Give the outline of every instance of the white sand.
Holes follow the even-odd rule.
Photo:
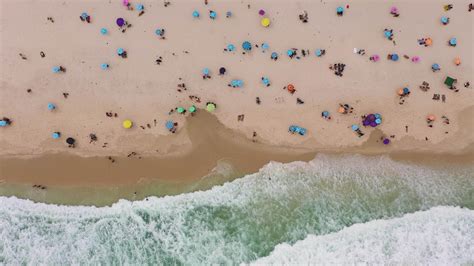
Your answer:
[[[382,130],[388,135],[395,135],[390,149],[405,150],[429,149],[449,152],[458,151],[474,142],[472,119],[474,98],[472,86],[466,90],[462,84],[467,81],[473,82],[473,13],[467,11],[468,1],[451,1],[455,7],[446,13],[443,9],[443,1],[401,1],[381,3],[377,1],[352,1],[344,16],[337,17],[334,10],[343,2],[296,1],[211,1],[207,7],[202,1],[172,1],[166,9],[161,1],[143,1],[146,13],[138,18],[138,11],[127,11],[119,0],[105,1],[66,1],[2,0],[1,4],[1,54],[0,117],[5,116],[15,121],[9,128],[0,128],[0,155],[39,154],[66,150],[83,155],[126,154],[131,151],[166,154],[172,146],[190,143],[183,129],[183,116],[176,114],[168,116],[168,110],[178,106],[191,107],[190,94],[202,98],[201,109],[208,100],[218,103],[215,115],[228,127],[241,131],[249,137],[256,131],[260,141],[280,145],[301,146],[313,149],[332,149],[363,144],[372,129],[362,129],[367,134],[359,139],[349,127],[360,122],[362,114],[378,112],[383,116]],[[180,122],[181,132],[163,142],[159,136],[170,134],[163,125],[168,118]],[[265,53],[256,47],[248,54],[242,55],[241,43],[246,40],[255,44],[268,43],[271,48]],[[310,56],[291,60],[284,53],[292,47],[310,49]],[[335,62],[347,64],[343,78],[335,76],[327,67]],[[397,89],[409,86],[412,92],[403,106],[398,104]],[[309,129],[305,137],[288,134],[288,127],[293,123]],[[273,23],[269,28],[260,27],[259,8],[264,8]],[[354,106],[356,112],[345,116],[337,113],[338,103],[348,103]],[[459,93],[448,90],[443,82],[447,75],[457,78]],[[116,17],[123,17],[134,25],[122,34],[115,23]],[[394,28],[396,46],[383,37],[383,28]],[[232,78],[242,79],[246,84],[240,89],[226,87]],[[75,137],[79,143],[77,149],[68,149],[64,139],[69,136]],[[418,46],[417,38],[433,37],[433,47]],[[439,117],[433,128],[427,128],[425,118],[429,113]],[[121,122],[127,118],[133,120],[136,126],[129,130],[122,129]],[[388,13],[392,4],[400,8],[401,16],[395,19]],[[211,69],[212,80],[203,80],[200,73],[205,66]],[[281,88],[289,83],[293,83],[298,91],[293,96]],[[84,11],[92,15],[92,24],[81,22],[79,16]],[[154,33],[157,28],[166,28],[166,40],[160,40]],[[309,13],[309,23],[302,24],[297,16],[305,10]],[[399,62],[387,61],[386,54],[395,52],[401,56]],[[55,74],[50,70],[58,64],[66,67],[67,73]],[[448,102],[430,100],[434,93],[445,94]],[[328,122],[319,116],[324,109],[331,112],[333,120]],[[117,57],[116,51],[120,46],[128,52],[128,59]],[[260,83],[261,76],[268,76],[273,84],[267,88]],[[404,54],[422,57],[419,64],[403,58]],[[424,81],[430,82],[431,90],[424,92],[417,88]],[[450,25],[442,26],[439,20],[442,15],[451,17]],[[236,52],[222,52],[229,42],[238,47]],[[326,56],[319,58],[313,54],[316,48],[326,49]],[[452,36],[458,39],[458,47],[448,47],[447,42]],[[441,65],[442,71],[433,74],[430,67],[434,62]],[[55,131],[62,131],[62,140],[53,140],[50,134]],[[228,73],[223,78],[217,75],[220,66],[226,66]],[[187,84],[188,90],[182,93],[177,92],[177,83]],[[353,53],[353,47],[365,49],[367,55],[361,56]],[[368,61],[371,54],[380,54],[381,60],[376,63]],[[89,144],[89,133],[95,133],[99,139],[97,143]],[[219,13],[215,22],[207,16],[210,9]],[[272,50],[281,54],[278,61],[269,60]],[[440,119],[443,114],[451,119],[450,125],[444,125]],[[194,9],[201,11],[201,19],[194,19],[191,14]],[[57,109],[52,112],[47,109],[48,102],[56,103]],[[105,117],[108,111],[117,112],[120,118]],[[462,57],[462,64],[456,67],[453,62],[455,57]],[[111,69],[104,71],[100,69],[101,63],[109,63]],[[103,26],[110,31],[105,37],[99,33]],[[297,96],[306,102],[303,106],[295,104]],[[245,122],[237,122],[238,114],[245,114]],[[152,124],[152,129],[142,130],[139,125]],[[227,10],[233,11],[233,18],[224,18]],[[161,65],[154,64],[158,56],[164,57]],[[262,100],[261,106],[254,103],[257,96]],[[26,55],[29,59],[21,60],[19,53]],[[46,58],[40,58],[39,51],[44,51]],[[66,100],[62,95],[63,91],[70,94]],[[409,132],[405,133],[405,125],[409,125]],[[101,148],[104,142],[108,143],[107,148]],[[53,17],[53,24],[46,17]]]

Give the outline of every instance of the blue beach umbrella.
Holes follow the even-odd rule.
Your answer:
[[[323,111],[322,114],[324,117],[328,117],[329,116],[329,112],[327,111]]]
[[[252,44],[250,42],[246,41],[242,43],[242,48],[247,51],[250,51],[252,48]]]
[[[163,32],[163,30],[161,29],[156,29],[155,34],[159,36],[161,36]]]
[[[203,75],[209,75],[210,71],[208,68],[204,68],[202,71]]]
[[[124,53],[124,49],[122,48],[118,48],[117,50],[117,54],[120,55],[122,55]]]
[[[262,83],[267,86],[270,84],[270,80],[266,77],[263,77],[262,79]]]
[[[289,49],[288,51],[287,49],[287,54],[289,57],[293,56],[294,52],[293,50]]]
[[[226,14],[227,19],[228,18],[232,17],[232,12],[231,11],[227,11]]]
[[[192,14],[193,17],[195,18],[199,18],[200,17],[200,13],[196,10],[194,10]]]
[[[321,49],[317,49],[315,52],[315,55],[319,57],[322,55],[322,50]]]
[[[167,121],[165,125],[165,127],[169,130],[171,130],[174,126],[174,125],[173,121]]]
[[[81,15],[82,18],[85,19],[88,17],[88,14],[85,12],[84,11]]]
[[[210,15],[209,15],[211,19],[215,19],[217,17],[217,13],[214,11],[210,11]]]
[[[4,127],[7,126],[7,122],[3,120],[0,120],[0,127]]]
[[[392,33],[390,31],[386,30],[385,29],[384,34],[386,38],[390,38],[392,35]]]
[[[230,51],[234,51],[235,50],[235,46],[232,44],[228,44],[227,46],[227,50]]]
[[[359,126],[354,124],[351,126],[351,128],[354,132],[355,131],[359,129]]]
[[[278,53],[276,52],[272,52],[271,57],[273,59],[277,59],[278,57]]]
[[[136,6],[135,6],[138,11],[140,11],[144,10],[144,5],[142,4],[136,4]]]
[[[59,139],[60,137],[60,132],[53,132],[52,135],[53,139]]]
[[[452,45],[456,45],[457,43],[457,39],[455,38],[451,38],[449,41],[450,44]]]
[[[443,16],[442,18],[441,16],[441,21],[443,24],[447,24],[448,22],[448,17]]]
[[[431,64],[433,65],[431,66],[433,70],[440,70],[440,65],[436,63],[433,63],[435,64]]]
[[[381,115],[378,113],[376,113],[374,114],[375,118],[380,119],[381,119]]]
[[[379,118],[378,117],[375,121],[377,125],[381,124],[381,119]]]
[[[394,61],[398,61],[399,57],[398,54],[392,54],[391,56],[391,60]]]
[[[263,43],[261,47],[264,51],[265,50],[269,49],[269,44],[267,43]]]
[[[54,104],[50,103],[49,102],[47,106],[48,110],[54,110],[56,107]]]
[[[344,10],[345,9],[341,6],[340,6],[336,8],[336,12],[338,13],[342,13]]]
[[[60,67],[59,66],[55,66],[52,68],[52,72],[55,73],[59,73],[60,71]]]
[[[109,31],[105,28],[101,28],[100,32],[101,32],[102,35],[106,35],[108,32]]]
[[[101,69],[104,70],[108,69],[109,67],[110,66],[106,63],[102,63],[101,65]]]
[[[403,93],[405,94],[407,94],[411,91],[407,88],[403,88]]]

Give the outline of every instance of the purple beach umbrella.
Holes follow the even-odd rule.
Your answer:
[[[116,20],[116,24],[120,27],[121,27],[125,24],[125,20],[123,18],[119,18]]]

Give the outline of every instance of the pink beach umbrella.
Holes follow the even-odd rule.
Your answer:
[[[390,13],[393,14],[397,14],[398,12],[398,8],[394,6],[392,6],[390,10]]]
[[[372,56],[371,57],[374,62],[376,62],[380,60],[380,56],[376,54]]]
[[[421,58],[418,56],[414,56],[411,58],[412,62],[416,63],[420,62]]]
[[[123,0],[122,3],[124,6],[128,6],[129,4],[129,0]]]

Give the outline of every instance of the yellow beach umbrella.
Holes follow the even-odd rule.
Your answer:
[[[269,18],[263,18],[261,21],[261,25],[264,27],[268,27],[270,24],[271,23]]]
[[[122,124],[124,128],[128,129],[132,127],[133,126],[133,122],[130,120],[124,120]]]
[[[206,108],[208,112],[212,112],[214,111],[216,107],[215,104],[214,104],[211,103],[207,104]]]

